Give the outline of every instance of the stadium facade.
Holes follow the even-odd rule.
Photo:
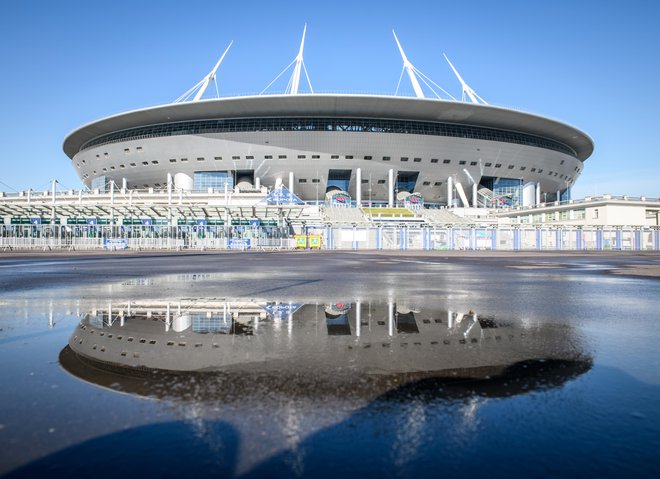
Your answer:
[[[191,192],[227,190],[241,192],[272,190],[283,185],[305,202],[350,201],[363,205],[424,204],[428,206],[466,206],[475,207],[527,206],[570,198],[570,190],[595,146],[587,134],[571,126],[542,116],[489,105],[468,86],[449,62],[462,86],[463,100],[425,97],[418,81],[424,82],[434,93],[439,87],[411,64],[397,40],[404,65],[416,97],[339,94],[299,93],[301,73],[306,71],[303,60],[304,34],[298,55],[291,64],[293,71],[286,94],[202,99],[225,54],[212,71],[176,103],[113,115],[78,128],[65,139],[64,150],[86,187],[104,190],[111,184],[124,189],[155,188]]]

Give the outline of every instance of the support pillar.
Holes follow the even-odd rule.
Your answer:
[[[127,180],[126,178],[122,178],[122,189],[124,192],[127,188]]]
[[[478,206],[478,186],[475,182],[472,186],[472,207],[477,208]]]
[[[541,187],[540,182],[537,182],[536,187],[536,195],[535,202],[536,206],[540,205],[541,203]]]
[[[447,180],[447,206],[449,207],[453,206],[453,177],[449,176]]]
[[[261,186],[260,179],[260,177],[255,177],[255,188],[258,190],[260,190]]]
[[[361,334],[361,302],[357,301],[359,302],[356,302],[356,336],[359,338]]]
[[[357,168],[356,171],[356,199],[357,207],[361,207],[362,197],[362,186],[361,188],[362,180],[362,175],[361,168]]]
[[[391,338],[394,334],[394,316],[395,304],[392,302],[388,302],[388,334]]]
[[[289,190],[293,195],[294,193],[294,174],[293,172],[289,172],[289,176],[288,185]]]
[[[394,205],[394,171],[393,169],[389,169],[388,174],[388,205],[391,209]]]

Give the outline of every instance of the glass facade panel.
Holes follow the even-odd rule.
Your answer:
[[[493,199],[495,203],[493,206],[498,207],[522,206],[522,180],[518,179],[499,178],[491,177],[482,177],[480,184],[493,192]]]
[[[92,190],[94,190],[98,189],[101,191],[106,191],[107,185],[107,181],[105,176],[98,176],[92,180],[91,185]]]
[[[211,188],[215,190],[224,190],[226,184],[228,189],[233,189],[234,184],[232,176],[226,171],[203,171],[194,173],[194,191],[200,192],[204,192]]]

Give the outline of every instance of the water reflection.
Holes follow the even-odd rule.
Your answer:
[[[558,385],[588,369],[592,361],[583,351],[580,339],[568,323],[548,323],[512,318],[502,318],[485,313],[447,310],[439,303],[409,304],[403,299],[399,301],[341,301],[313,304],[292,300],[281,301],[237,299],[188,298],[174,301],[156,299],[120,302],[116,300],[90,310],[75,330],[60,357],[63,367],[76,376],[93,383],[141,395],[204,401],[207,396],[230,400],[268,391],[303,397],[348,396],[369,399],[379,397],[388,400],[414,397],[419,400],[470,395],[511,395],[537,388]]]

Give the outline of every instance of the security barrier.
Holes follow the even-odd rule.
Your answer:
[[[302,235],[294,235],[291,228],[269,229],[214,226],[162,226],[146,225],[129,228],[113,226],[78,226],[74,228],[46,225],[2,225],[0,231],[0,250],[186,250],[220,250],[224,249],[253,250],[323,249],[332,250],[388,250],[465,251],[660,251],[660,229],[656,227],[550,228],[546,226],[504,227],[469,227],[369,226],[337,227],[327,226]]]

